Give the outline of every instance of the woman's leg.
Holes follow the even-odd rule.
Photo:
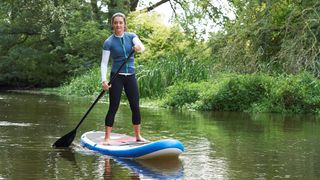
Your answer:
[[[114,81],[111,86],[109,90],[109,109],[107,114],[105,118],[105,143],[108,144],[109,144],[110,138],[110,136],[114,122],[115,115],[118,109],[120,103],[121,95],[123,87],[123,83],[122,78],[118,76]],[[114,74],[111,74],[111,78],[113,75]]]
[[[141,118],[139,104],[139,94],[137,82],[135,75],[125,76],[126,79],[124,83],[124,87],[126,95],[129,101],[130,106],[132,113],[132,122],[136,139],[138,141],[144,141],[144,140],[140,134],[140,128]]]
[[[133,125],[134,132],[136,139],[136,141],[148,141],[142,137],[140,133],[141,132],[140,129],[140,124],[138,125]]]
[[[110,136],[112,129],[112,127],[106,126],[105,127],[105,136],[103,144],[105,145],[109,145],[110,143]]]

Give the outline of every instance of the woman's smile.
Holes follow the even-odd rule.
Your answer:
[[[112,25],[116,35],[121,36],[124,32],[125,25],[124,20],[122,17],[115,17],[113,21],[113,24]]]

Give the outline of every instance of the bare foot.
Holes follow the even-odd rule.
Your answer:
[[[149,141],[140,136],[141,137],[136,138],[136,141],[139,142],[149,142]]]
[[[110,140],[108,139],[104,139],[104,142],[103,140],[102,145],[110,145]]]

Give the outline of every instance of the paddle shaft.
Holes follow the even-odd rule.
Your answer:
[[[87,111],[78,124],[74,130],[77,130],[87,116],[95,105],[104,94],[105,92],[103,89],[101,92],[94,102]],[[120,71],[122,68],[130,58],[133,55],[134,51],[135,50],[132,50],[129,55],[126,59],[121,65],[120,67],[108,83],[108,85],[111,85],[112,83],[118,75]]]

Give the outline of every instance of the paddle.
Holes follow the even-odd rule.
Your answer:
[[[79,127],[90,112],[91,110],[103,95],[104,95],[105,91],[103,89],[102,91],[99,95],[94,102],[87,111],[78,124],[74,129],[67,134],[62,137],[55,142],[52,146],[58,148],[66,147],[70,146],[70,145],[74,139],[76,135],[76,132]],[[132,50],[129,55],[126,59],[121,65],[120,67],[108,83],[108,85],[112,84],[112,83],[118,75],[120,71],[122,68],[133,54],[134,52],[134,50]]]

